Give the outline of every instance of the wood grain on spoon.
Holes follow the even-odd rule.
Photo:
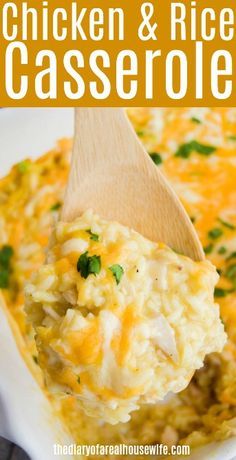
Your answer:
[[[114,220],[132,228],[153,241],[162,241],[175,250],[188,256],[195,260],[202,260],[204,255],[201,245],[195,230],[185,210],[173,190],[145,150],[139,140],[123,110],[115,108],[77,108],[75,115],[75,136],[69,180],[67,185],[62,213],[62,221],[71,221],[90,208],[107,220]]]

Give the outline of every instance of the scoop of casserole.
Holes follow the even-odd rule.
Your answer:
[[[214,303],[213,292],[219,276],[209,261],[196,262],[175,252],[163,244],[150,241],[134,231],[117,223],[103,220],[90,210],[71,223],[58,222],[51,238],[46,262],[33,276],[25,289],[27,314],[36,331],[36,341],[39,354],[39,363],[43,370],[50,390],[62,397],[73,394],[77,398],[78,404],[88,415],[99,418],[112,424],[129,421],[131,412],[144,403],[152,404],[162,399],[170,392],[178,392],[187,386],[195,370],[201,367],[206,354],[222,350],[226,340],[223,325],[220,320],[218,305]]]

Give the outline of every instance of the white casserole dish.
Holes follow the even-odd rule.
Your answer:
[[[51,407],[23,360],[18,350],[5,313],[0,301],[0,434],[16,443],[26,450],[32,460],[51,460],[55,458],[60,459],[60,456],[54,456],[52,447],[53,443],[73,443],[53,414]],[[71,137],[73,133],[73,109],[49,109],[43,108],[41,109],[5,109],[0,111],[0,176],[5,175],[13,164],[27,157],[35,158],[41,155],[54,146],[57,139],[64,137]],[[215,443],[198,450],[190,456],[191,460],[231,460],[236,459],[236,437],[221,443]],[[63,455],[63,459],[70,458]]]

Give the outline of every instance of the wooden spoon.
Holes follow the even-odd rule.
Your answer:
[[[132,228],[151,240],[164,242],[173,249],[190,257],[195,260],[202,260],[204,255],[201,245],[195,230],[185,210],[173,190],[145,150],[122,109],[112,108],[77,108],[75,115],[75,135],[71,167],[61,217],[63,221],[71,221],[90,208],[104,218],[108,220],[114,220]]]

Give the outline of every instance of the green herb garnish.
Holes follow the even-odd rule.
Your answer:
[[[143,137],[144,135],[144,131],[140,130],[137,130],[136,133],[139,137]]]
[[[91,273],[95,275],[100,273],[101,267],[101,261],[100,256],[95,255],[90,257],[89,258],[89,273]]]
[[[150,152],[150,156],[153,161],[156,165],[160,165],[162,163],[162,159],[160,154],[155,152],[151,153]]]
[[[77,379],[77,383],[80,384],[81,382],[80,376],[78,376]]]
[[[175,155],[175,156],[185,158],[185,159],[189,158],[190,155],[193,149],[192,148],[191,143],[187,144],[182,144],[178,149]]]
[[[38,360],[37,356],[33,355],[32,356],[32,357],[35,363],[38,364]]]
[[[85,231],[90,235],[90,239],[94,241],[99,241],[99,235],[92,232],[91,229],[89,229]]]
[[[0,251],[0,265],[5,268],[9,268],[10,260],[13,255],[13,249],[12,247],[8,245],[4,245]]]
[[[219,288],[215,288],[215,289],[214,293],[215,297],[224,297],[233,292],[233,290],[231,289],[225,289]]]
[[[77,268],[78,272],[80,272],[81,276],[86,279],[90,274],[94,274],[95,276],[100,273],[101,267],[101,260],[100,256],[95,255],[91,256],[88,256],[88,251],[87,251],[81,255],[78,260],[77,264]]]
[[[218,218],[218,220],[221,224],[227,228],[232,229],[230,230],[235,230],[236,227],[232,224],[223,220],[224,219]]]
[[[223,246],[221,246],[218,250],[218,254],[222,255],[226,253],[227,252],[227,248]]]
[[[200,121],[197,117],[193,117],[192,116],[191,121],[197,124],[201,124],[201,119]]]
[[[25,160],[17,164],[18,171],[22,174],[26,173],[29,170],[30,162],[29,160]]]
[[[9,271],[5,269],[1,269],[0,272],[0,288],[5,289],[9,287]]]
[[[8,288],[9,284],[10,270],[10,264],[11,258],[13,255],[13,249],[12,247],[8,245],[4,245],[0,251],[0,288],[4,288],[4,289]]]
[[[51,206],[50,210],[53,211],[55,211],[61,208],[62,204],[59,202],[55,203],[55,204]]]
[[[194,217],[190,217],[191,222],[194,224],[196,222],[196,218]]]
[[[228,140],[236,141],[236,135],[230,135],[229,137],[228,135]]]
[[[236,264],[231,264],[227,269],[225,273],[225,276],[233,281],[235,281],[236,279]]]
[[[189,158],[189,157],[192,152],[196,152],[202,155],[206,155],[207,156],[213,153],[216,149],[217,148],[209,145],[207,145],[201,144],[194,140],[188,143],[180,145],[175,155],[175,156],[185,158],[185,159]]]
[[[226,260],[228,261],[232,259],[236,258],[236,252],[232,252],[227,258]]]
[[[216,239],[220,237],[223,233],[222,229],[220,228],[215,228],[211,230],[208,233],[208,237],[212,239]]]
[[[116,281],[117,286],[119,284],[124,273],[124,271],[121,265],[117,264],[115,264],[111,266],[110,265],[109,269],[112,273]]]
[[[204,247],[204,250],[205,254],[210,254],[213,250],[213,246],[214,248],[213,244],[209,244],[208,246]]]
[[[88,251],[87,251],[81,255],[78,260],[77,265],[77,271],[81,273],[81,275],[83,278],[87,278],[89,274],[88,267],[89,262]]]
[[[196,141],[192,141],[192,145],[195,151],[200,154],[208,156],[209,155],[216,151],[216,147],[208,145],[201,144]]]

